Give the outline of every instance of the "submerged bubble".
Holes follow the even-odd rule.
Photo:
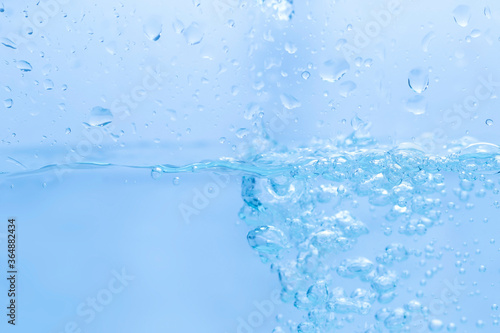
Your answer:
[[[86,124],[90,126],[105,126],[111,123],[113,118],[113,115],[109,109],[101,108],[103,107],[95,106],[91,111],[89,120]]]
[[[428,72],[420,68],[416,68],[412,70],[411,70],[408,77],[408,84],[410,88],[414,91],[419,94],[423,92],[428,88],[429,82],[429,77]]]
[[[262,254],[266,254],[275,255],[285,248],[287,240],[283,232],[280,230],[272,226],[263,226],[255,229],[249,232],[247,236],[247,239],[250,246],[257,251]]]
[[[311,74],[307,71],[303,71],[305,72],[302,72],[301,77],[305,80],[309,79],[310,75]]]
[[[403,309],[401,308],[397,308],[390,313],[388,317],[384,320],[384,324],[387,329],[394,330],[399,330],[403,328],[406,324],[408,324],[411,318],[409,313]]]
[[[260,0],[261,5],[263,11],[270,12],[272,16],[276,19],[284,21],[288,21],[292,19],[294,13],[293,0]]]
[[[466,27],[468,24],[471,17],[470,8],[469,6],[465,5],[458,5],[453,11],[453,16],[455,21],[458,25],[462,27]]]
[[[431,332],[438,332],[442,330],[444,326],[443,322],[440,320],[436,319],[432,319],[429,323],[428,327]]]
[[[488,119],[485,121],[486,125],[491,126],[492,126],[494,122],[493,121],[492,119]]]

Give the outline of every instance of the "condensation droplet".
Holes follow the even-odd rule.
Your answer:
[[[113,118],[113,116],[110,110],[97,106],[91,110],[91,112],[90,117],[88,122],[86,124],[90,126],[105,126],[111,123]]]
[[[183,31],[183,34],[187,43],[190,45],[196,45],[200,43],[203,40],[204,34],[199,25],[195,22],[193,22],[190,26]]]
[[[457,24],[462,27],[466,27],[468,24],[471,17],[470,8],[469,6],[463,5],[459,5],[454,9],[453,14],[454,19]]]
[[[7,108],[11,108],[13,104],[13,100],[11,99],[8,99],[4,100],[4,106]]]
[[[429,82],[429,77],[428,72],[420,68],[416,68],[412,70],[411,70],[408,77],[408,84],[411,89],[417,93],[422,93],[428,88]]]
[[[151,20],[143,26],[143,30],[147,38],[152,41],[157,41],[160,39],[162,31],[162,24],[159,22],[155,20]]]
[[[334,82],[339,80],[347,73],[350,68],[349,64],[346,60],[342,58],[332,59],[327,61],[323,63],[320,73],[320,77],[325,81],[330,82]]]
[[[28,72],[32,70],[32,68],[31,64],[26,61],[22,60],[21,61],[17,61],[17,68],[21,70],[23,72]]]
[[[280,97],[282,103],[284,107],[290,110],[293,109],[297,108],[301,106],[301,104],[294,96],[286,94],[281,94]]]

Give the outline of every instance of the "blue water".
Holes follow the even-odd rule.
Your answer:
[[[95,163],[47,166],[38,170],[3,174],[2,180],[78,171],[91,173],[100,169],[138,168],[144,176],[148,173],[156,182],[167,174],[173,176],[170,186],[178,186],[186,174],[210,172],[212,179],[193,201],[178,207],[181,217],[188,222],[227,186],[230,176],[240,180],[243,205],[238,217],[248,227],[247,242],[263,263],[269,266],[281,286],[279,301],[299,310],[303,315],[300,321],[280,317],[273,332],[319,332],[360,330],[364,332],[428,332],[447,331],[475,332],[478,328],[492,333],[499,323],[497,301],[500,296],[494,278],[499,275],[497,241],[500,228],[496,222],[496,213],[500,207],[500,147],[493,144],[481,143],[450,147],[448,155],[428,155],[415,144],[407,143],[390,149],[365,136],[359,141],[360,133],[356,132],[333,145],[318,144],[314,147],[260,154],[248,160],[225,159],[195,163],[184,166],[163,165],[147,166],[132,166]],[[237,326],[238,332],[252,331],[254,323],[248,319]]]

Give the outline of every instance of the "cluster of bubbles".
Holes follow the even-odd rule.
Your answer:
[[[370,207],[378,207],[385,212],[385,221],[397,229],[399,237],[417,237],[425,235],[430,229],[443,224],[442,211],[447,208],[439,197],[445,190],[445,174],[458,175],[460,187],[455,193],[461,201],[467,202],[475,181],[484,181],[486,189],[493,189],[493,183],[484,176],[500,172],[500,147],[492,144],[478,143],[463,147],[443,156],[429,155],[411,144],[404,144],[392,149],[375,148],[370,140],[353,136],[344,140],[343,145],[298,149],[294,151],[261,154],[251,162],[260,173],[248,174],[242,178],[242,197],[244,204],[238,217],[252,228],[247,237],[250,246],[280,279],[282,300],[307,313],[302,322],[287,321],[289,332],[327,332],[334,331],[367,315],[375,316],[375,320],[366,320],[362,332],[417,332],[410,327],[423,324],[423,331],[437,332],[445,329],[450,332],[456,331],[456,323],[446,323],[430,315],[427,308],[415,300],[396,307],[382,307],[396,299],[399,282],[408,275],[407,271],[398,272],[395,266],[406,261],[413,255],[421,255],[400,242],[389,242],[383,249],[367,251],[367,235],[380,226],[371,225],[357,217],[358,201],[367,200]],[[366,148],[346,149],[346,142],[367,142]],[[443,268],[439,265],[426,273],[426,277],[431,277]],[[436,255],[430,244],[425,250],[426,256]],[[280,325],[274,332],[285,332]],[[384,234],[390,237],[392,229]]]
[[[293,0],[259,0],[262,10],[271,14],[274,19],[283,21],[287,21],[291,20],[294,14]]]

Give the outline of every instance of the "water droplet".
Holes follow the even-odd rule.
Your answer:
[[[481,31],[478,29],[473,29],[471,32],[470,36],[473,38],[477,38],[481,36]]]
[[[457,24],[462,27],[466,27],[468,24],[471,17],[470,8],[469,6],[463,5],[459,5],[454,9],[453,14],[454,19]]]
[[[144,25],[143,30],[147,38],[152,41],[157,41],[160,39],[162,31],[162,25],[161,23],[154,20],[150,20],[147,24]]]
[[[31,64],[26,61],[22,60],[17,62],[17,68],[24,72],[28,72],[32,70],[32,68]]]
[[[45,90],[53,90],[54,86],[54,84],[52,80],[48,79],[45,79],[43,83]]]
[[[285,49],[289,54],[293,54],[297,51],[297,47],[293,43],[287,42],[285,44]]]
[[[91,110],[91,112],[89,122],[85,124],[92,126],[105,126],[111,123],[113,118],[113,116],[110,110],[97,106]]]
[[[7,38],[0,38],[0,43],[9,48],[16,49],[17,47],[15,43],[11,40]]]
[[[290,110],[297,108],[301,106],[301,104],[294,96],[286,94],[281,94],[280,97],[282,103],[284,107]]]
[[[162,169],[160,167],[156,167],[151,170],[151,177],[155,180],[159,179],[161,177],[162,173]]]
[[[236,136],[241,139],[242,139],[247,136],[250,132],[248,129],[244,128],[241,128],[236,131]]]
[[[184,31],[184,24],[178,19],[174,21],[173,26],[172,24],[175,33],[180,34]]]
[[[250,120],[256,117],[258,117],[256,116],[264,110],[257,104],[255,103],[250,103],[245,110],[244,117],[245,119]]]
[[[429,77],[428,72],[420,68],[416,68],[412,70],[411,70],[408,77],[408,84],[410,88],[414,91],[419,94],[423,92],[428,88],[429,82]]]
[[[320,77],[325,81],[330,82],[334,82],[341,79],[348,71],[350,67],[349,63],[343,58],[339,58],[337,59],[332,59],[324,62],[320,73]]]
[[[487,17],[485,18],[491,19],[491,9],[489,7],[485,7],[484,10],[484,15]]]
[[[4,100],[4,106],[7,108],[11,108],[13,104],[13,100],[11,99],[8,99]]]
[[[107,52],[112,55],[116,55],[117,46],[115,42],[111,42],[107,44],[105,49],[106,49]]]
[[[305,80],[306,80],[310,77],[310,73],[308,71],[304,71],[303,73],[302,71],[301,77]]]
[[[434,39],[436,36],[436,34],[432,31],[427,34],[426,35],[422,40],[422,48],[424,52],[428,52],[429,45],[430,41]]]
[[[185,38],[187,43],[190,45],[194,45],[199,44],[202,40],[204,36],[204,34],[199,25],[195,22],[193,22],[190,26],[183,31],[183,34]]]
[[[339,95],[345,98],[349,96],[355,90],[357,86],[353,81],[347,81],[342,83],[341,83],[339,87]]]
[[[456,332],[457,329],[456,324],[452,323],[451,323],[447,325],[447,331],[450,332]]]
[[[427,103],[424,97],[425,96],[418,95],[408,99],[406,103],[406,110],[416,115],[421,115],[425,113],[427,108]]]
[[[494,122],[493,121],[492,119],[488,119],[485,121],[486,125],[491,126],[492,126]]]
[[[65,133],[66,134],[70,134],[71,132],[71,128],[67,127],[69,128],[66,128]]]

